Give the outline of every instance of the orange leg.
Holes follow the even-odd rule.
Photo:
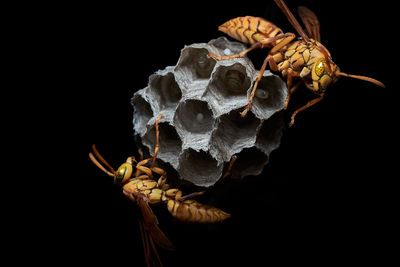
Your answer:
[[[148,179],[152,179],[153,177],[151,169],[147,168],[149,167],[141,166],[138,164],[136,167],[136,168],[139,172],[139,174],[144,173],[150,178]],[[149,162],[151,159],[152,158],[148,159]],[[148,160],[144,160],[145,161],[141,161],[143,162],[147,161]]]
[[[293,126],[294,122],[294,119],[295,117],[299,112],[304,110],[308,108],[321,101],[322,100],[324,95],[321,95],[321,96],[310,101],[305,105],[302,107],[296,110],[293,114],[291,118],[291,121],[289,125],[290,127]]]
[[[287,33],[278,36],[266,38],[256,43],[255,43],[249,48],[238,54],[233,55],[229,56],[218,56],[212,53],[209,53],[209,56],[215,59],[220,60],[232,59],[234,58],[243,57],[249,52],[257,48],[270,47],[272,44],[273,48],[270,53],[273,53],[279,50],[285,45],[291,41],[295,38],[295,35],[291,33]],[[277,45],[275,41],[283,39],[279,44],[278,43]]]
[[[138,148],[138,151],[140,158],[139,162],[143,161],[144,155],[143,157],[143,152],[141,148]],[[136,169],[136,171],[134,177],[138,177],[140,174],[140,170]]]
[[[200,192],[196,192],[183,196],[181,196],[177,194],[177,196],[175,197],[175,201],[176,200],[181,202],[194,197],[201,195],[202,195],[207,191],[198,191]]]
[[[196,192],[183,196],[182,197],[182,193],[180,190],[175,197],[175,200],[179,201],[183,201],[187,199],[192,198],[197,196],[202,195],[207,191],[205,190],[203,191]],[[232,156],[231,160],[227,169],[223,176],[221,176],[221,177],[215,184],[221,183],[230,173],[231,170],[237,158],[236,156]]]
[[[160,175],[160,177],[157,183],[159,188],[161,188],[165,183],[167,178],[167,174],[165,170],[162,169],[157,167],[153,167],[151,170],[156,173]]]
[[[292,87],[293,82],[293,78],[299,77],[299,73],[295,71],[294,71],[290,68],[288,68],[287,71],[287,95],[284,104],[284,109],[286,110],[288,106],[288,104],[290,100],[291,93],[295,91],[300,85],[302,83],[297,83]]]
[[[233,155],[235,156],[232,156],[231,160],[225,173],[215,184],[220,183],[229,175],[232,168],[237,158],[237,156]]]
[[[164,116],[161,114],[156,118],[155,124],[156,132],[156,143],[154,151],[153,158],[151,166],[151,170],[153,168],[156,160],[159,149],[159,123],[160,119]]]
[[[251,108],[253,99],[259,82],[263,76],[264,71],[265,73],[266,66],[269,61],[273,61],[273,59],[271,55],[269,54],[264,61],[264,62],[257,76],[256,80],[254,84],[249,98],[248,103],[244,110],[241,112],[241,116],[244,117],[245,117],[248,112]],[[276,63],[272,63],[275,65],[276,65]]]

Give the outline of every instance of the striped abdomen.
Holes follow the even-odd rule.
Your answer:
[[[186,200],[182,202],[175,200],[168,200],[168,209],[174,217],[183,222],[188,223],[213,223],[220,222],[230,217],[231,215],[215,207],[209,206],[198,202],[194,200]]]
[[[262,18],[249,16],[239,17],[230,20],[221,25],[218,29],[223,32],[232,37],[244,43],[248,43],[253,44],[261,40],[266,38],[275,36],[283,33],[282,30],[272,23]]]

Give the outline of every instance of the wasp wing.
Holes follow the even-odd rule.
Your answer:
[[[298,33],[305,41],[309,41],[309,39],[307,35],[302,28],[287,6],[286,5],[283,0],[274,0],[275,2],[285,15],[291,24]]]
[[[137,196],[137,202],[140,208],[143,218],[143,225],[145,229],[149,233],[151,238],[156,242],[156,244],[163,248],[170,250],[174,250],[174,248],[172,244],[162,231],[158,226],[158,222],[157,218],[150,207],[147,199],[143,196],[139,196],[138,198]]]
[[[147,267],[162,267],[162,263],[157,251],[157,249],[154,244],[153,240],[149,233],[145,228],[145,224],[142,217],[141,219],[140,217],[139,222],[140,228],[143,245],[146,264]]]
[[[302,21],[306,28],[307,33],[309,37],[313,38],[319,42],[320,42],[320,24],[318,19],[315,13],[306,7],[302,6],[298,6],[298,13]]]

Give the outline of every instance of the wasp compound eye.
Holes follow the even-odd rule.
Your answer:
[[[320,61],[320,62],[315,63],[315,67],[314,70],[315,74],[319,77],[322,77],[326,72],[327,66],[325,62],[324,61]]]

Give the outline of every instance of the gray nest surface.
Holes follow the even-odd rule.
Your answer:
[[[155,119],[160,114],[164,115],[160,122],[160,147],[158,158],[170,164],[179,174],[179,178],[204,187],[212,186],[223,174],[223,168],[233,155],[238,156],[232,170],[232,176],[238,178],[260,174],[268,160],[271,152],[279,146],[283,127],[282,109],[287,93],[286,85],[279,76],[273,74],[267,70],[258,86],[251,110],[243,119],[240,114],[248,102],[248,98],[258,73],[251,62],[247,57],[217,61],[207,56],[210,52],[222,56],[240,53],[246,48],[242,43],[228,41],[224,36],[206,43],[193,44],[183,48],[177,64],[156,72],[150,76],[148,86],[136,92],[132,99],[134,110],[133,122],[135,134],[141,137],[142,144],[152,152],[155,146]]]

